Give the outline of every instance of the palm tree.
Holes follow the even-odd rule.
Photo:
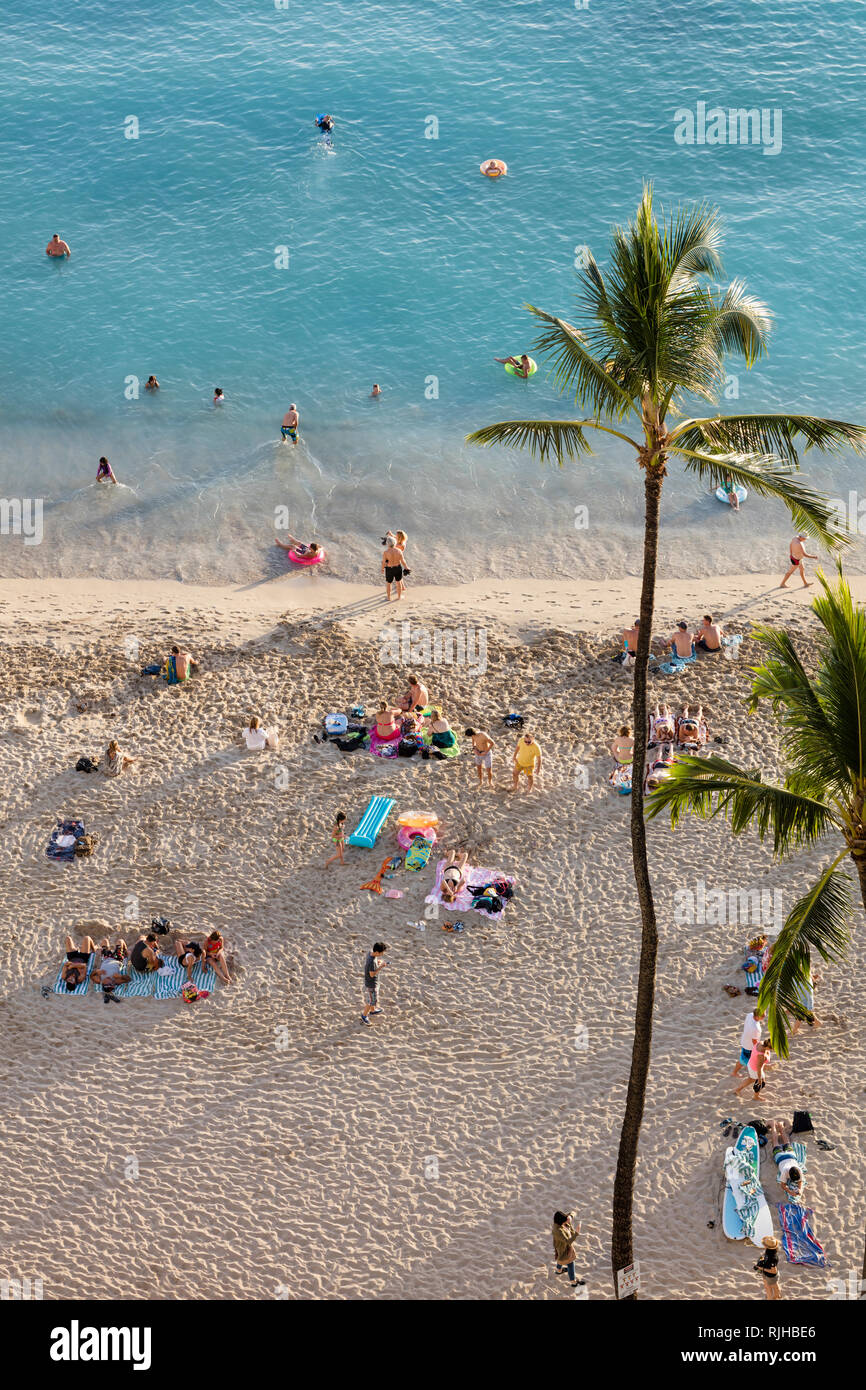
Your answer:
[[[661,492],[669,461],[675,458],[713,488],[729,478],[760,496],[781,498],[798,528],[832,545],[838,538],[829,504],[799,478],[798,445],[836,452],[847,444],[861,452],[866,444],[866,431],[853,425],[803,414],[710,415],[682,419],[682,409],[690,396],[716,404],[724,384],[724,354],[740,352],[750,368],[766,349],[770,314],[738,281],[721,290],[706,279],[721,274],[719,214],[704,204],[680,209],[658,224],[650,186],[645,188],[634,223],[613,230],[610,268],[605,277],[591,255],[580,277],[583,329],[530,305],[528,309],[545,327],[534,349],[550,360],[558,388],[572,397],[582,416],[576,419],[510,421],[484,427],[467,437],[471,444],[525,448],[541,461],[575,459],[592,453],[588,432],[598,432],[632,446],[644,479],[645,517],[639,639],[634,670],[634,766],[644,768],[647,733],[647,668],[653,619]],[[632,779],[631,826],[633,861],[642,928],[632,1059],[617,1164],[613,1204],[612,1265],[614,1273],[633,1261],[632,1218],[634,1178],[650,1058],[658,934],[647,856],[641,773]]]
[[[673,827],[687,810],[704,819],[727,817],[736,836],[753,827],[762,841],[772,835],[774,852],[780,859],[803,847],[834,841],[832,861],[793,906],[778,937],[761,984],[759,1003],[766,1011],[770,1042],[779,1056],[788,1057],[788,1022],[807,1017],[804,991],[809,982],[811,954],[816,951],[827,962],[842,959],[850,938],[851,876],[840,866],[851,860],[856,871],[862,904],[866,911],[866,610],[856,605],[840,571],[836,586],[819,573],[823,593],[811,605],[822,627],[815,673],[809,676],[787,631],[759,625],[753,634],[769,653],[767,661],[755,669],[749,711],[768,699],[780,725],[787,771],[781,786],[764,782],[759,771],[741,769],[723,758],[686,757],[674,764],[670,778],[647,800],[649,818],[669,810]],[[862,1277],[866,1281],[866,1252]]]

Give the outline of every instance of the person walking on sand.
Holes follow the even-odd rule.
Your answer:
[[[746,1017],[742,1031],[739,1057],[730,1076],[736,1077],[747,1071],[751,1055],[757,1043],[761,1040],[763,1031],[762,1022],[765,1016],[764,1010],[756,1006]]]
[[[336,851],[325,862],[325,868],[338,859],[340,863],[344,865],[345,823],[347,818],[344,812],[337,812],[331,831],[331,839]]]
[[[574,1211],[567,1213],[556,1211],[553,1217],[552,1235],[555,1258],[555,1270],[557,1275],[567,1272],[571,1288],[576,1288],[585,1285],[586,1280],[576,1277],[575,1268],[576,1255],[575,1242],[580,1232],[580,1222],[575,1223],[574,1218],[576,1214]]]
[[[387,546],[383,552],[381,566],[384,575],[386,588],[386,601],[391,601],[391,585],[395,585],[397,601],[401,598],[404,590],[403,579],[403,551],[395,539],[394,544]]]
[[[381,942],[375,942],[365,960],[364,973],[364,1006],[361,1017],[362,1023],[369,1024],[370,1018],[383,1012],[379,1005],[379,998],[378,975],[387,963],[383,958],[387,945]]]
[[[747,1066],[747,1078],[741,1085],[736,1088],[734,1094],[738,1095],[751,1085],[756,1102],[762,1099],[761,1093],[767,1084],[765,1074],[772,1064],[769,1061],[771,1046],[769,1040],[756,1042],[751,1052]]]
[[[754,1269],[762,1274],[765,1294],[767,1299],[773,1301],[780,1299],[778,1263],[779,1240],[774,1236],[765,1236],[763,1239],[764,1253],[754,1266]]]
[[[542,758],[541,749],[531,733],[526,733],[521,736],[516,747],[513,762],[513,771],[512,790],[517,790],[521,773],[527,777],[529,791],[533,790],[535,776],[540,774],[542,770]]]
[[[297,444],[298,440],[299,420],[299,414],[296,405],[292,403],[283,418],[281,428],[281,434],[283,442],[289,441],[293,444]]]
[[[475,757],[475,765],[478,777],[479,786],[483,785],[485,769],[487,773],[487,785],[492,785],[493,752],[495,744],[489,734],[483,731],[477,731],[468,727],[465,731],[465,736],[471,739]]]
[[[811,587],[811,581],[807,581],[803,560],[807,558],[817,560],[819,556],[806,553],[803,543],[807,538],[804,533],[800,533],[790,542],[789,553],[790,565],[781,582],[779,587],[786,587],[788,579],[799,570],[804,587]]]
[[[65,257],[68,258],[71,256],[71,250],[67,243],[62,239],[58,233],[54,233],[46,249],[46,255],[53,258]]]

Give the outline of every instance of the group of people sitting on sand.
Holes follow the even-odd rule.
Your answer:
[[[684,703],[679,714],[675,714],[667,703],[658,704],[648,714],[647,750],[643,789],[648,792],[656,790],[671,774],[671,769],[679,754],[700,755],[705,750],[709,735],[709,728],[701,704],[695,709]],[[609,746],[615,765],[610,774],[610,784],[621,791],[631,789],[633,771],[634,739],[631,726],[623,724]]]
[[[61,981],[67,992],[73,992],[85,982],[91,958],[100,953],[99,963],[90,971],[90,979],[101,988],[106,1001],[113,998],[118,987],[131,981],[134,971],[142,974],[162,969],[173,958],[180,964],[190,983],[196,965],[209,966],[225,985],[231,984],[223,936],[218,930],[213,930],[202,943],[181,940],[160,950],[160,936],[154,931],[139,936],[130,949],[122,936],[112,945],[107,936],[97,945],[89,935],[82,936],[78,944],[68,934],[65,940],[66,955],[60,971]]]
[[[651,638],[651,646],[658,647],[680,661],[691,660],[699,651],[710,654],[715,654],[722,650],[725,642],[722,625],[709,614],[705,614],[697,628],[693,632],[685,619],[680,620],[671,634]],[[633,626],[622,631],[622,650],[618,657],[619,662],[625,666],[633,665],[636,654],[640,625],[640,618],[635,618]]]

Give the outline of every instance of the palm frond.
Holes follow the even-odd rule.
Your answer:
[[[671,775],[645,799],[646,816],[652,818],[669,811],[672,827],[676,827],[686,811],[706,820],[721,816],[730,822],[732,833],[737,835],[752,826],[762,841],[772,834],[774,852],[781,857],[798,848],[820,842],[831,830],[840,828],[836,814],[825,802],[787,785],[781,787],[763,782],[759,772],[742,770],[719,756],[683,756],[672,765]]]
[[[570,324],[528,303],[525,307],[537,318],[550,326],[535,342],[534,349],[552,361],[554,380],[559,391],[570,394],[581,406],[597,416],[604,415],[621,420],[630,413],[641,414],[634,401],[617,383],[612,373],[583,346],[582,335]]]
[[[804,993],[809,984],[812,952],[816,952],[826,961],[840,961],[844,955],[850,936],[850,921],[852,906],[850,877],[834,865],[829,867],[810,890],[794,904],[774,945],[760,988],[759,1005],[766,1010],[768,1031],[773,1049],[782,1057],[788,1057],[787,1023],[790,1018],[805,1019],[808,1014]]]
[[[470,444],[489,447],[496,445],[519,449],[526,449],[543,463],[552,457],[560,466],[565,458],[570,459],[593,453],[584,429],[594,427],[594,422],[550,421],[507,421],[484,427],[468,435],[465,441]]]
[[[734,453],[765,456],[772,455],[799,466],[798,442],[802,442],[804,451],[814,447],[826,453],[839,453],[847,446],[859,454],[866,451],[866,428],[846,422],[799,414],[756,414],[752,415],[732,415],[690,419],[678,424],[671,440],[686,450]]]
[[[732,352],[741,354],[749,367],[765,352],[773,318],[765,305],[747,292],[743,280],[734,280],[727,288],[715,309],[711,331],[719,353]]]
[[[776,498],[786,505],[796,529],[814,537],[830,548],[851,544],[851,537],[839,528],[837,510],[824,495],[814,490],[799,474],[795,466],[772,455],[729,452],[721,453],[702,451],[685,447],[680,441],[679,431],[674,431],[668,451],[682,457],[687,470],[695,473],[713,490],[729,478],[733,483],[751,488],[759,496]]]

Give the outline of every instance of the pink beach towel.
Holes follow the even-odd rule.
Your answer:
[[[516,880],[511,876],[505,875],[497,868],[474,867],[470,868],[468,885],[462,889],[453,902],[444,903],[441,892],[441,879],[443,870],[450,861],[445,857],[437,862],[433,891],[425,898],[425,902],[442,904],[450,911],[466,912],[472,909],[473,894],[472,887],[481,888],[495,880],[501,880],[513,887]],[[474,909],[483,917],[496,921],[500,920],[504,914],[504,907],[500,913],[489,913]]]

